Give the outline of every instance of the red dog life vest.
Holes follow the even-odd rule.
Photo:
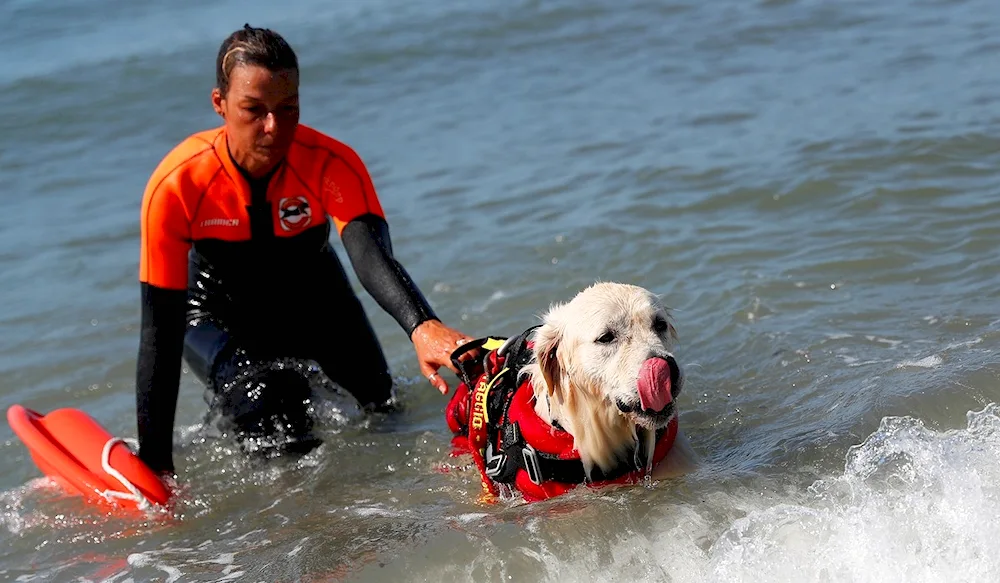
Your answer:
[[[639,444],[630,463],[624,463],[606,474],[595,466],[587,477],[578,451],[574,449],[572,435],[540,418],[534,410],[534,392],[529,380],[517,383],[518,372],[531,358],[531,343],[528,339],[532,328],[488,353],[472,365],[458,361],[458,356],[467,351],[503,341],[503,338],[484,338],[466,344],[452,354],[452,360],[462,372],[463,379],[446,407],[446,420],[455,437],[452,442],[458,453],[471,453],[480,472],[484,492],[494,497],[498,495],[498,484],[504,484],[521,492],[526,501],[533,502],[561,495],[583,483],[596,487],[612,484],[638,483],[647,475],[646,456]],[[652,460],[653,467],[665,458],[676,438],[678,422],[675,416],[657,435]]]

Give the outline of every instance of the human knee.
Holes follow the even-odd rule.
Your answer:
[[[313,429],[314,421],[312,414],[312,391],[307,379],[293,370],[263,370],[241,376],[234,380],[217,395],[220,413],[234,425],[241,438],[299,438],[309,435]]]

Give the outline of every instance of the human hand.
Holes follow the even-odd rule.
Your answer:
[[[448,327],[438,320],[427,320],[415,328],[411,336],[422,375],[442,394],[447,394],[449,389],[447,382],[437,373],[440,367],[444,366],[458,374],[459,372],[449,358],[456,348],[473,339],[462,333]]]

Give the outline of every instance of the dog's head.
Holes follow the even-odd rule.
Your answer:
[[[531,378],[539,405],[536,409],[561,425],[574,437],[577,449],[586,463],[588,459],[606,469],[614,465],[614,458],[637,439],[637,428],[645,429],[648,435],[667,424],[676,414],[674,402],[683,385],[682,373],[670,350],[677,335],[666,309],[655,294],[641,287],[617,283],[598,283],[582,291],[568,303],[555,305],[543,316],[543,323],[534,334],[534,362],[525,371]]]

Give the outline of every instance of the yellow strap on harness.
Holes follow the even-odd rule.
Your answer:
[[[499,348],[504,344],[505,340],[490,337],[492,338],[487,339],[482,348],[488,351],[495,350]]]

